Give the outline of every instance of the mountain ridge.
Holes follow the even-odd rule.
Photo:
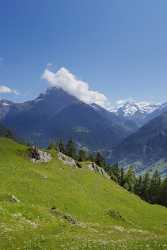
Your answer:
[[[111,112],[115,113],[119,118],[124,119],[128,121],[132,121],[136,124],[137,128],[139,128],[146,124],[149,121],[160,114],[160,112],[163,112],[163,108],[167,107],[167,104],[165,103],[160,104],[152,103],[144,101],[140,102],[134,101],[125,101],[127,102],[122,102],[111,109]]]
[[[115,148],[110,156],[112,161],[118,161],[120,165],[124,166],[133,165],[136,169],[137,172],[141,172],[145,170],[153,169],[157,166],[162,174],[167,174],[167,159],[166,155],[167,145],[167,112],[163,112],[163,113],[153,119],[141,128],[135,133],[131,135],[127,138],[119,145]]]
[[[46,93],[39,95],[36,99],[22,103],[10,103],[7,110],[5,105],[0,106],[1,108],[0,113],[4,113],[1,120],[4,124],[4,125],[10,128],[16,136],[27,141],[43,146],[47,146],[50,141],[62,138],[67,140],[72,136],[74,140],[81,145],[89,147],[94,150],[110,148],[119,143],[127,136],[131,133],[131,127],[128,131],[128,125],[124,126],[123,122],[121,123],[118,117],[115,115],[97,105],[96,108],[79,100],[75,97],[69,94],[60,88],[52,87],[47,90]],[[79,131],[77,127],[84,128]],[[101,139],[97,139],[105,137],[105,141]],[[85,130],[89,133],[84,133]]]

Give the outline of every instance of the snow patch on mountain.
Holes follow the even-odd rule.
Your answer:
[[[0,100],[0,105],[3,106],[9,106],[11,102],[7,100],[3,99]]]

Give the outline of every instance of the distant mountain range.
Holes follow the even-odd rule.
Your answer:
[[[0,124],[0,137],[11,137],[12,139],[12,134],[10,130],[5,127],[4,125]]]
[[[144,125],[149,121],[157,116],[166,110],[167,110],[167,103],[159,104],[153,104],[148,102],[144,102],[128,101],[119,104],[112,108],[111,107],[111,112],[115,113],[120,119],[124,119],[125,120],[134,122],[137,128],[139,128]]]
[[[114,149],[110,157],[112,162],[119,161],[119,164],[125,167],[129,165],[135,166],[137,172],[145,171],[145,169],[153,170],[156,165],[159,169],[162,174],[167,174],[167,116],[167,112],[165,112],[160,115],[152,120],[141,128],[135,133],[131,135],[127,138],[119,145]]]
[[[3,99],[0,103],[0,119],[6,127],[11,129],[16,137],[20,138],[33,143],[38,144],[41,146],[46,146],[51,141],[61,139],[66,140],[72,137],[78,144],[89,148],[92,150],[102,150],[109,149],[118,144],[131,133],[134,129],[130,121],[129,125],[120,120],[117,115],[106,110],[95,104],[89,105],[82,102],[78,99],[59,88],[53,88],[47,89],[46,93],[42,94],[34,100],[22,103],[13,103]]]
[[[138,128],[137,130],[130,135],[122,142],[109,152],[108,156],[108,160],[113,163],[118,161],[120,166],[127,167],[130,165],[135,166],[136,172],[140,173],[146,170],[154,171],[155,167],[158,168],[161,174],[167,175],[167,158],[166,154],[167,146],[167,104],[150,104],[146,102],[136,103],[138,102],[128,102],[116,108],[113,111],[120,119],[123,118],[134,122]]]
[[[91,150],[99,150],[106,152],[109,162],[114,162],[118,161],[122,166],[126,167],[131,164],[135,166],[136,170],[139,172],[143,171],[147,168],[153,168],[157,163],[163,173],[167,172],[167,159],[166,155],[167,145],[167,104],[151,104],[147,102],[139,102],[129,101],[118,105],[109,111],[93,103],[90,105],[83,102],[59,88],[54,87],[47,89],[45,94],[41,94],[36,99],[22,103],[16,103],[6,100],[0,100],[0,121],[2,125],[2,132],[5,127],[9,128],[16,137],[25,141],[43,146],[47,146],[49,142],[60,139],[67,140],[72,137],[79,146],[84,146]]]

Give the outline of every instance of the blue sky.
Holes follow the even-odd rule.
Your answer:
[[[47,80],[40,79],[48,63],[53,65],[49,67],[50,71],[56,71],[63,67],[67,69],[71,72],[79,79],[88,83],[91,89],[101,92],[109,98],[113,104],[116,100],[134,98],[138,100],[158,101],[167,101],[167,32],[166,28],[167,18],[166,12],[167,8],[167,0],[161,0],[80,0],[6,0],[1,2],[0,13],[0,85],[9,87],[19,92],[19,96],[14,93],[1,93],[0,97],[7,98],[18,101],[30,99],[36,96],[47,88]]]

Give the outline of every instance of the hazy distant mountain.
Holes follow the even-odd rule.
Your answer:
[[[60,138],[66,139],[66,140],[72,137],[80,144],[91,148],[92,149],[107,149],[111,148],[119,143],[132,132],[122,124],[118,117],[110,112],[99,107],[86,104],[59,88],[51,88],[34,100],[19,104],[12,103],[7,101],[0,101],[5,103],[0,106],[1,119],[5,125],[11,129],[17,137],[39,144],[43,146],[47,145],[49,141]]]
[[[13,137],[11,131],[5,127],[5,126],[0,123],[0,137]]]
[[[127,138],[118,146],[115,149],[110,156],[110,160],[114,162],[115,161],[119,161],[120,165],[124,166],[131,165],[135,166],[138,172],[149,169],[155,166],[158,166],[162,173],[167,171],[167,112],[165,112],[160,115],[152,120],[147,124],[141,128],[134,134],[131,135]]]

